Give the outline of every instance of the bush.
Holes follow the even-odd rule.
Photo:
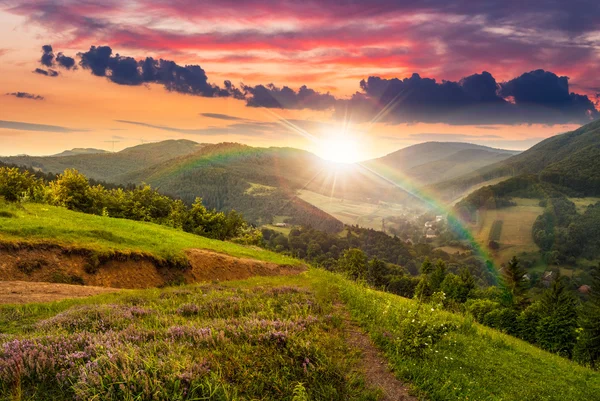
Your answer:
[[[89,213],[92,209],[93,203],[93,199],[90,192],[90,186],[88,180],[85,176],[74,169],[67,169],[53,181],[50,184],[51,192],[50,190],[51,203],[59,206],[63,206],[71,210],[85,212]]]
[[[483,319],[483,323],[488,326],[502,331],[508,334],[513,335],[518,332],[517,316],[517,312],[513,309],[509,308],[498,308],[500,309],[495,309],[486,314]]]
[[[485,299],[475,299],[467,301],[466,306],[468,312],[472,314],[476,321],[483,323],[485,316],[492,311],[499,308],[499,303],[491,300]]]
[[[34,260],[25,260],[17,262],[16,266],[18,270],[22,271],[23,273],[30,274],[37,270],[41,269],[42,267],[47,266],[47,262],[45,260],[41,259],[36,259]]]
[[[416,312],[407,314],[407,317],[400,321],[398,326],[397,335],[393,340],[395,346],[396,352],[402,355],[410,357],[422,358],[426,356],[428,351],[448,333],[457,327],[450,323],[443,323],[437,324],[433,320],[429,320],[427,316],[418,310]]]
[[[21,198],[29,196],[29,197],[33,196],[37,188],[42,185],[34,175],[27,171],[22,172],[17,168],[0,167],[0,197],[3,197],[6,201],[13,202],[19,201]]]

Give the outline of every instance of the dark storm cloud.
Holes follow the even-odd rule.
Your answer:
[[[238,117],[225,114],[215,113],[200,113],[202,116],[215,119],[230,121],[246,121],[246,119]]]
[[[42,55],[40,59],[41,64],[47,67],[56,67],[56,66],[67,69],[71,69],[75,68],[75,59],[71,57],[67,56],[60,52],[56,55],[54,54],[52,45],[42,45]]]
[[[48,67],[52,67],[54,64],[54,55],[53,50],[51,45],[46,45],[42,46],[42,48],[43,53],[39,62],[43,65]]]
[[[336,101],[334,97],[328,93],[321,93],[309,88],[305,86],[300,87],[298,92],[286,86],[279,88],[272,84],[267,85],[247,86],[243,86],[244,91],[250,95],[247,99],[247,105],[251,107],[258,107],[288,109],[302,109],[325,110],[333,107]]]
[[[38,68],[37,68],[32,72],[34,73],[46,76],[52,77],[56,77],[60,74],[56,71],[51,69],[46,70]]]
[[[339,118],[349,116],[360,121],[376,121],[388,123],[445,123],[461,125],[476,124],[508,124],[531,123],[551,124],[564,123],[586,123],[600,116],[591,100],[586,96],[569,93],[568,79],[547,71],[537,70],[523,75],[508,82],[498,84],[491,74],[484,72],[466,77],[457,82],[449,81],[438,82],[429,78],[422,78],[417,74],[402,80],[396,78],[388,79],[372,76],[360,83],[362,92],[357,92],[351,99],[338,101],[336,105],[336,113]]]
[[[46,99],[42,96],[29,93],[25,92],[14,92],[10,93],[6,93],[7,96],[13,96],[18,98],[22,98],[36,100],[42,100]]]
[[[66,69],[70,69],[75,68],[75,59],[71,57],[66,56],[61,52],[59,52],[56,57],[56,63],[60,66]]]
[[[138,85],[150,83],[162,84],[167,90],[180,93],[206,97],[226,97],[243,98],[242,92],[232,85],[231,81],[225,81],[222,88],[208,82],[208,78],[204,70],[198,65],[191,65],[181,66],[173,61],[148,57],[139,62],[134,58],[117,54],[113,55],[112,49],[108,46],[92,46],[89,51],[77,54],[81,59],[80,64],[82,68],[90,70],[93,75],[106,77],[113,82],[122,85]]]
[[[82,132],[87,131],[82,129],[75,129],[59,126],[40,124],[21,122],[10,121],[6,121],[0,120],[0,128],[15,130],[26,131],[50,132],[59,133],[63,133]]]

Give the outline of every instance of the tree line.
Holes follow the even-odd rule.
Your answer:
[[[253,244],[258,244],[262,241],[260,231],[248,225],[242,216],[234,210],[225,213],[207,209],[202,203],[202,199],[197,197],[189,208],[183,201],[161,194],[155,189],[147,185],[126,188],[122,187],[114,187],[110,189],[101,184],[92,185],[87,177],[73,169],[67,169],[61,174],[54,176],[49,180],[45,177],[40,179],[32,172],[14,167],[0,167],[0,197],[10,202],[31,201],[64,207],[71,210],[85,213],[139,221],[152,222],[210,238]]]

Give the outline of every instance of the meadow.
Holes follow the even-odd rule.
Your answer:
[[[373,290],[329,272],[313,269],[298,276],[259,278],[233,282],[123,292],[84,299],[43,304],[9,305],[0,307],[0,377],[2,400],[49,399],[157,400],[242,399],[280,400],[376,400],[381,394],[370,387],[363,372],[357,368],[360,352],[347,343],[348,327],[344,316],[348,313],[357,321],[384,353],[397,377],[410,383],[414,393],[427,400],[592,400],[600,390],[600,374],[501,333],[474,323],[472,319],[440,310],[436,304],[426,304]]]
[[[567,198],[575,204],[577,211],[579,214],[583,214],[589,205],[595,204],[600,201],[600,197],[585,197],[581,198]]]
[[[533,239],[532,230],[533,224],[539,215],[543,213],[543,207],[539,206],[539,200],[535,199],[513,198],[517,205],[498,209],[479,210],[477,223],[471,226],[472,231],[477,241],[482,244],[487,244],[489,240],[494,239],[500,244],[500,249],[496,254],[496,261],[500,263],[505,263],[513,256],[523,253],[538,252],[539,250]]]
[[[185,249],[207,249],[237,257],[248,258],[281,264],[299,264],[297,260],[255,247],[244,246],[228,242],[210,239],[157,224],[78,213],[59,207],[33,203],[21,204],[0,204],[0,241],[32,244],[43,243],[50,243],[66,247],[85,248],[102,254],[113,251],[136,252],[150,255],[163,260],[170,260],[184,257]]]
[[[406,207],[400,204],[383,202],[375,203],[362,202],[326,196],[321,194],[306,190],[299,190],[298,197],[307,202],[330,214],[347,225],[357,225],[361,227],[381,230],[382,226],[382,220],[390,216],[399,216],[407,213]]]

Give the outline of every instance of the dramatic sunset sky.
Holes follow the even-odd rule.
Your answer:
[[[356,158],[370,158],[425,140],[465,141],[509,149],[525,149],[549,136],[568,131],[600,116],[600,0],[493,1],[489,0],[360,1],[306,0],[300,1],[250,0],[246,1],[158,0],[0,0],[0,155],[56,153],[68,148],[89,147],[117,150],[149,141],[179,138],[212,143],[232,141],[259,146],[295,146],[323,154],[326,141],[348,140],[356,145]]]

